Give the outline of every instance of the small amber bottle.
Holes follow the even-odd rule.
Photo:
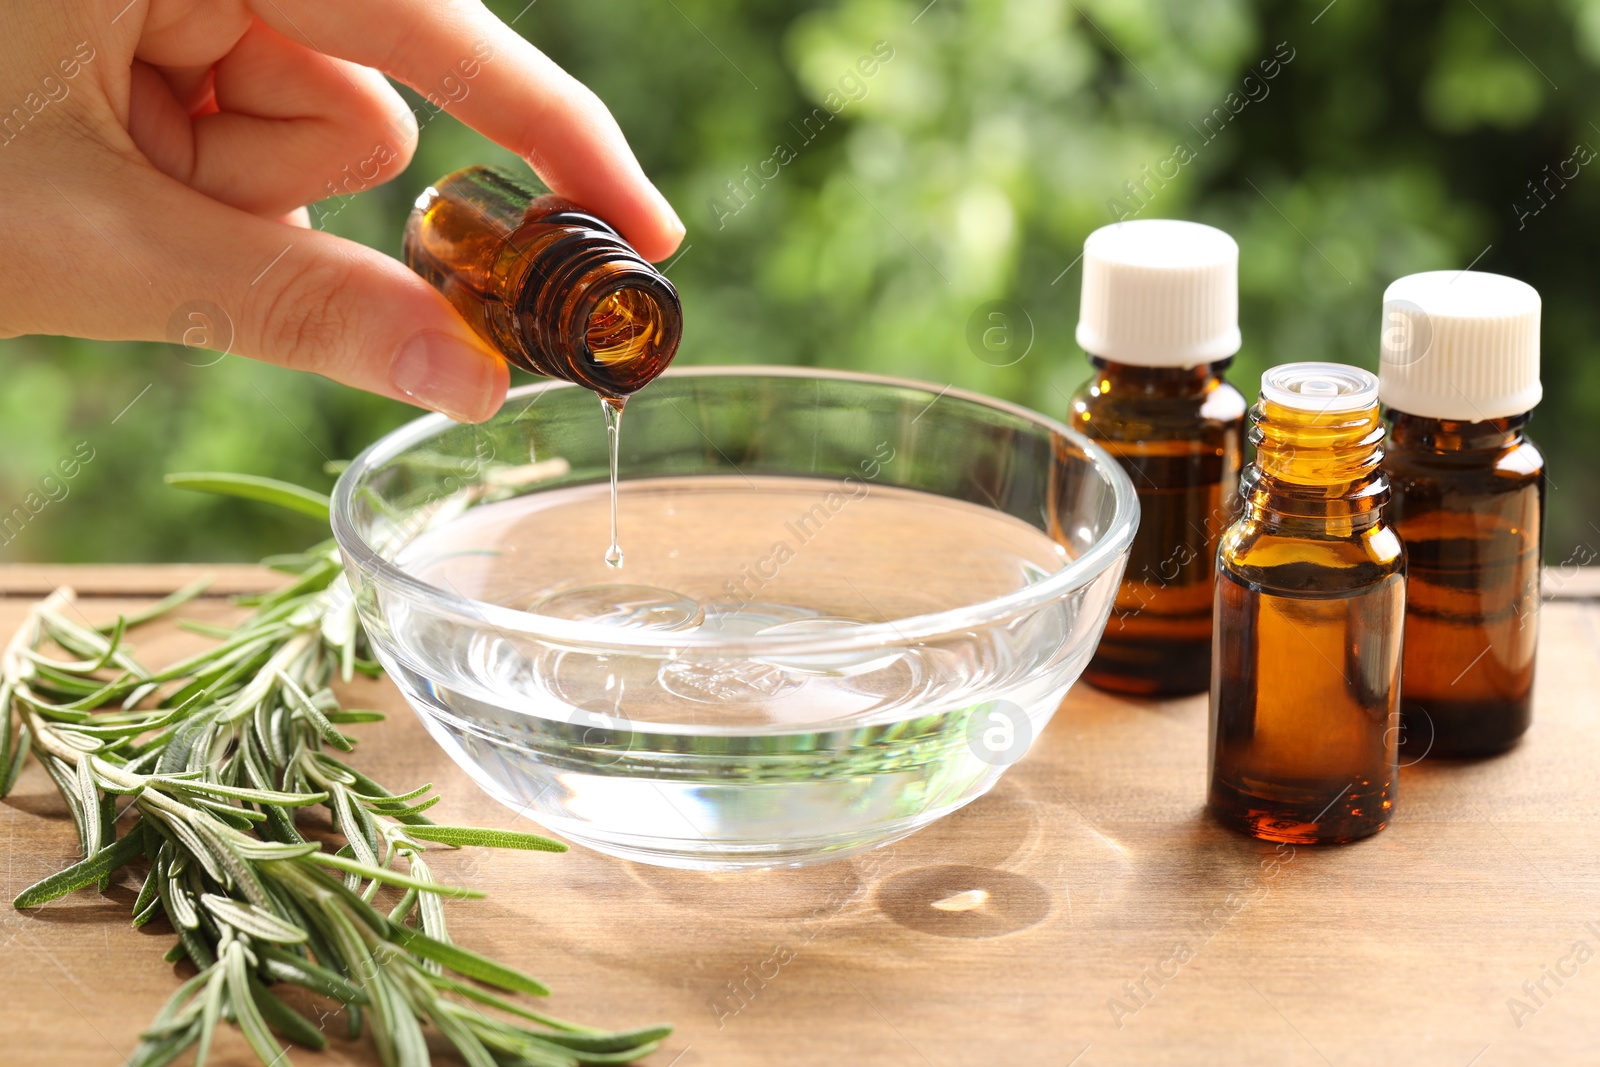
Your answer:
[[[1140,499],[1141,519],[1109,622],[1083,678],[1099,688],[1132,695],[1165,696],[1205,692],[1210,677],[1214,564],[1218,537],[1234,518],[1246,400],[1222,375],[1241,343],[1237,320],[1237,244],[1224,232],[1201,224],[1172,220],[1136,220],[1100,228],[1085,241],[1078,341],[1088,354],[1095,374],[1071,399],[1070,424],[1105,447],[1128,472]]]
[[[1303,844],[1348,842],[1382,830],[1393,813],[1398,769],[1400,670],[1405,591],[1403,545],[1383,516],[1389,490],[1380,468],[1384,430],[1379,415],[1377,378],[1366,371],[1327,362],[1283,365],[1264,374],[1261,398],[1251,413],[1250,438],[1257,451],[1241,482],[1244,513],[1224,534],[1219,550],[1215,612],[1217,637],[1211,689],[1210,808],[1224,824],[1266,840]]]
[[[1385,291],[1379,393],[1394,426],[1384,465],[1395,495],[1388,511],[1406,545],[1408,564],[1406,632],[1402,682],[1403,745],[1410,756],[1476,757],[1497,754],[1514,745],[1530,724],[1539,607],[1545,475],[1543,457],[1523,430],[1542,393],[1539,375],[1540,298],[1531,285],[1491,273],[1440,271],[1402,277]]]
[[[681,304],[674,286],[601,219],[546,191],[534,177],[476,165],[453,173],[431,185],[418,199],[405,228],[403,251],[406,264],[442,292],[475,330],[513,364],[535,373],[575,382],[609,398],[624,398],[654,379],[673,360],[682,332]]]

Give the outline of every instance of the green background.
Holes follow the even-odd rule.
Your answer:
[[[668,271],[682,292],[688,325],[678,362],[807,364],[903,375],[993,393],[1059,416],[1088,367],[1074,340],[1082,239],[1123,212],[1212,222],[1240,240],[1243,349],[1229,376],[1252,397],[1261,371],[1275,362],[1326,358],[1376,368],[1380,293],[1406,272],[1469,266],[1525,278],[1544,296],[1543,401],[1530,430],[1550,459],[1548,561],[1586,560],[1599,540],[1600,465],[1592,458],[1600,406],[1600,308],[1591,274],[1600,217],[1600,160],[1572,174],[1575,149],[1600,146],[1600,0],[1474,0],[1446,3],[1250,3],[1243,0],[849,0],[825,5],[732,5],[693,0],[519,0],[493,7],[608,102],[643,163],[688,224],[687,246]],[[414,413],[402,405],[232,356],[196,367],[166,346],[23,337],[0,343],[0,506],[9,511],[84,440],[95,456],[0,554],[7,561],[235,560],[297,547],[320,535],[313,522],[245,503],[192,496],[162,486],[165,470],[225,469],[272,475],[326,489],[325,460],[345,458]],[[416,161],[391,185],[313,208],[316,225],[395,254],[408,205],[430,180],[464,164],[510,157],[443,113],[426,119]],[[1010,301],[1014,362],[968,344],[968,324],[993,300]],[[1172,155],[1181,139],[1195,155],[1170,182],[1147,184],[1142,210],[1123,187]],[[742,206],[727,189],[773,157],[781,142],[794,155],[769,182],[748,182]],[[879,41],[894,54],[869,78],[849,77]],[[1217,107],[1229,120],[1210,139],[1195,131]],[[837,118],[803,121],[839,90]],[[1257,97],[1231,115],[1227,94]],[[1270,82],[1259,64],[1281,60]]]

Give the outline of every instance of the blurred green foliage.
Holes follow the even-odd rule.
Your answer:
[[[514,0],[495,9],[609,103],[648,171],[678,207],[690,234],[670,273],[684,295],[688,327],[679,362],[813,364],[910,376],[1000,395],[1060,416],[1087,367],[1073,340],[1082,238],[1121,213],[1210,221],[1240,240],[1244,348],[1230,374],[1250,396],[1261,371],[1274,362],[1319,358],[1376,366],[1380,295],[1390,279],[1416,270],[1475,267],[1525,278],[1544,294],[1544,400],[1531,430],[1552,461],[1547,557],[1556,564],[1599,537],[1600,465],[1582,459],[1600,419],[1600,310],[1586,234],[1600,233],[1600,169],[1550,179],[1578,145],[1600,145],[1600,0],[1487,0],[1393,4],[1211,0],[847,0],[815,5],[725,5],[703,0]],[[232,469],[327,486],[324,460],[347,457],[412,414],[401,405],[235,357],[193,367],[164,346],[25,337],[0,343],[0,502],[19,502],[85,440],[95,456],[3,551],[8,560],[113,561],[247,559],[300,545],[318,533],[311,522],[248,504],[190,496],[162,486],[165,470]],[[410,203],[428,181],[468,162],[512,159],[444,114],[426,120],[415,163],[391,185],[313,208],[319,226],[393,253]],[[1015,345],[1032,344],[1016,363],[976,354],[966,338],[973,312],[994,299],[1020,304]]]

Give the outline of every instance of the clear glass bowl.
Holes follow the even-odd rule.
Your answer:
[[[982,795],[1041,731],[1089,658],[1104,628],[1139,516],[1131,482],[1107,453],[1057,422],[1016,406],[945,387],[838,372],[731,367],[670,372],[629,401],[622,429],[621,570],[605,568],[607,439],[595,395],[562,382],[517,389],[496,418],[475,427],[428,415],[379,440],[347,469],[334,492],[333,527],[375,652],[440,745],[494,797],[558,835],[601,851],[654,864],[713,869],[793,865],[851,854],[904,836]]]

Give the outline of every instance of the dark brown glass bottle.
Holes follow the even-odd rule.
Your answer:
[[[1129,695],[1170,696],[1204,692],[1210,676],[1214,561],[1218,538],[1234,517],[1246,402],[1221,375],[1242,343],[1237,320],[1238,245],[1226,232],[1184,220],[1140,219],[1104,226],[1087,237],[1082,258],[1082,289],[1076,339],[1091,360],[1096,374],[1071,398],[1070,424],[1105,447],[1126,469],[1140,498],[1141,518],[1110,620],[1083,677],[1097,687]]]
[[[1545,477],[1543,456],[1523,431],[1528,415],[1469,422],[1425,418],[1392,411],[1392,431],[1384,467],[1395,493],[1388,511],[1408,551],[1407,608],[1403,677],[1404,742],[1408,755],[1464,757],[1492,755],[1510,748],[1530,726],[1538,620]]]
[[[1212,624],[1216,547],[1221,534],[1235,516],[1246,400],[1221,374],[1231,359],[1186,368],[1132,366],[1090,357],[1097,373],[1073,396],[1071,424],[1107,449],[1129,474],[1140,499],[1141,519],[1107,628],[1083,676],[1093,686],[1142,697],[1205,692],[1209,683],[1212,655]]]
[[[601,219],[544,190],[531,175],[521,177],[497,168],[474,166],[452,173],[429,187],[419,198],[406,226],[403,249],[406,264],[442,292],[476,331],[515,365],[538,374],[576,382],[607,398],[625,398],[658,376],[675,355],[682,331],[681,305],[674,286]]]
[[[1400,540],[1383,516],[1389,491],[1380,467],[1384,432],[1377,404],[1377,379],[1367,372],[1334,364],[1309,363],[1280,366],[1264,375],[1262,397],[1251,413],[1250,438],[1258,452],[1241,479],[1243,515],[1223,536],[1219,550],[1215,616],[1216,640],[1211,691],[1210,808],[1222,823],[1265,840],[1306,844],[1350,842],[1383,829],[1393,812],[1398,771],[1401,640],[1405,606],[1404,554]]]
[[[1530,726],[1538,626],[1545,477],[1543,456],[1524,433],[1530,412],[1543,396],[1539,375],[1540,298],[1536,290],[1518,279],[1476,271],[1435,271],[1400,277],[1385,290],[1379,390],[1394,425],[1384,467],[1395,492],[1389,511],[1408,550],[1407,612],[1403,675],[1403,745],[1409,758],[1489,756],[1510,748]]]

